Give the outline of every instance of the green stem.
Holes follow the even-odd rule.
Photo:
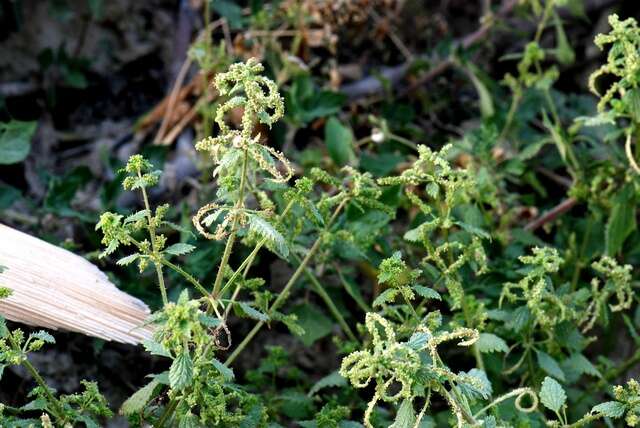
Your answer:
[[[479,369],[485,371],[484,361],[480,352],[475,342],[472,346],[472,351],[476,361],[476,365],[477,365]],[[469,311],[467,300],[463,299],[462,307],[467,327],[473,328]]]
[[[542,18],[539,23],[537,29],[534,40],[534,42],[539,43],[546,24],[550,17],[553,10],[554,5],[554,1],[547,1],[545,5],[545,9],[544,9]]]
[[[224,276],[224,272],[229,260],[233,246],[235,242],[240,214],[239,212],[235,212],[230,235],[226,243],[222,259],[220,263],[214,284],[212,293],[215,299],[219,297],[221,284]],[[246,148],[244,151],[243,165],[241,175],[241,179],[239,197],[236,203],[236,211],[238,211],[244,206],[244,194],[246,178],[246,174],[248,161],[248,154]]]
[[[336,306],[332,299],[316,278],[314,274],[310,272],[309,268],[307,268],[303,271],[311,283],[315,291],[322,299],[343,330],[350,340],[357,342],[359,341]],[[294,254],[294,259],[299,263],[301,263],[300,258]]]
[[[390,138],[399,142],[407,147],[411,148],[412,150],[417,151],[418,149],[417,144],[410,140],[398,135],[394,134],[389,134]]]
[[[581,427],[588,423],[601,418],[603,415],[602,413],[599,413],[595,414],[588,414],[584,416],[584,417],[577,421],[572,424],[566,426],[565,428],[576,428]]]
[[[210,297],[210,293],[201,285],[199,281],[190,274],[178,266],[169,261],[165,259],[161,258],[160,263],[173,270],[181,275],[206,297]]]
[[[150,204],[145,186],[141,186],[141,191],[147,216],[148,226],[153,255],[152,259],[154,263],[158,280],[158,283],[162,297],[163,305],[167,305],[168,302],[167,293],[161,266],[158,261],[160,259],[159,250],[157,245],[156,232],[154,223],[151,214]],[[137,170],[138,177],[142,180],[141,170]]]
[[[163,427],[166,422],[170,419],[173,414],[179,403],[179,400],[172,400],[165,408],[162,414],[158,420],[154,425],[155,428],[159,428]]]
[[[322,236],[319,236],[307,253],[296,270],[269,309],[269,313],[277,310],[280,306],[288,297],[290,290],[296,282],[305,269],[307,265],[320,247]],[[259,321],[228,358],[225,363],[228,367],[246,347],[265,324],[265,321]],[[326,226],[325,230],[328,230],[349,199],[344,199],[338,206]]]
[[[473,415],[474,418],[477,418],[491,408],[504,401],[515,396],[520,396],[524,394],[528,393],[535,396],[535,392],[532,389],[525,387],[519,388],[509,392],[499,397]]]
[[[574,271],[572,277],[571,286],[571,290],[575,292],[580,275],[581,271],[584,266],[582,259],[586,250],[586,247],[590,238],[593,222],[590,216],[587,221],[587,224],[582,243],[577,258]]]
[[[497,140],[499,142],[503,140],[506,136],[508,132],[515,117],[520,101],[521,97],[519,93],[514,93],[510,105],[505,121],[505,123]]]
[[[263,238],[235,271],[225,284],[221,289],[219,294],[223,296],[227,288],[233,284],[233,283],[244,270],[248,269],[260,249],[267,243],[267,239]],[[291,200],[280,215],[278,220],[281,221],[285,217],[293,206],[295,201]],[[237,294],[234,290],[234,295],[238,295]]]
[[[441,388],[441,390],[446,397],[448,401],[452,403],[456,403],[464,419],[472,426],[478,426],[479,424],[475,419],[464,407],[459,400],[450,394],[443,385]]]
[[[342,273],[337,263],[334,267],[339,277],[341,283],[346,292],[353,298],[362,311],[367,312],[371,312],[371,309],[362,298],[358,298],[358,296],[352,293],[350,289],[346,279]]]
[[[23,359],[21,365],[29,372],[36,382],[41,388],[49,401],[53,407],[51,411],[53,415],[60,424],[60,425],[64,425],[65,420],[63,407],[58,400],[51,392],[47,384],[29,360],[25,354]],[[7,338],[10,343],[15,352],[25,353],[23,351],[13,337],[13,335],[10,331]]]

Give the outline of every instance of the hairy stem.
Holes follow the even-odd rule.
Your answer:
[[[199,281],[190,274],[178,266],[169,261],[165,259],[160,259],[160,263],[173,270],[181,275],[206,297],[210,296],[210,293],[201,285]]]
[[[145,187],[141,186],[141,191],[146,212],[149,229],[149,232],[153,255],[152,259],[154,263],[155,267],[162,299],[164,306],[168,303],[167,293],[161,266],[159,262],[160,258],[159,251],[157,244],[155,225],[152,218],[149,200]],[[138,179],[142,179],[141,171],[137,170]]]
[[[36,382],[41,388],[52,406],[51,412],[58,422],[63,425],[65,421],[63,408],[58,400],[51,392],[47,384],[25,355],[21,363],[22,366],[29,372]],[[23,353],[24,352],[16,342],[13,337],[12,333],[8,333],[7,338],[12,347],[15,351]]]
[[[232,285],[235,280],[237,279],[241,272],[245,271],[249,268],[256,256],[260,249],[267,243],[267,239],[264,238],[258,242],[258,243],[249,255],[245,259],[241,264],[234,272],[221,289],[219,294],[223,296],[227,288]],[[288,213],[294,205],[294,201],[292,199],[287,205],[279,217],[280,222]],[[235,297],[237,297],[241,287],[239,285],[234,291],[233,295],[231,300],[233,301]],[[229,309],[228,307],[226,313],[228,313]]]
[[[306,255],[277,298],[269,308],[269,312],[275,311],[287,299],[291,289],[305,269],[308,264],[319,248],[323,237],[319,236],[309,250]],[[235,359],[242,352],[264,325],[265,321],[259,321],[254,327],[226,360],[225,365],[230,365]],[[325,230],[329,229],[348,201],[348,199],[344,199],[338,206],[326,226]]]
[[[226,243],[223,255],[218,270],[214,284],[212,293],[214,298],[218,298],[223,277],[224,277],[224,272],[229,260],[235,240],[237,232],[240,213],[236,212],[234,216],[233,222],[230,235]],[[244,195],[246,180],[246,176],[248,160],[248,154],[245,148],[243,156],[243,165],[241,175],[240,189],[238,201],[236,203],[236,211],[238,211],[244,206]]]

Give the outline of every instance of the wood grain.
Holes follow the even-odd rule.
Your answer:
[[[12,296],[0,300],[0,314],[10,320],[40,327],[77,332],[111,341],[134,344],[151,337],[151,326],[142,326],[149,313],[149,308],[141,301],[117,289],[102,271],[85,259],[66,250],[4,225],[0,224],[0,263],[5,269],[0,275],[0,285],[12,289]]]

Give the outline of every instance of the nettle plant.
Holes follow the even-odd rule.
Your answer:
[[[169,221],[170,206],[151,207],[149,189],[158,183],[161,173],[145,157],[133,155],[125,166],[123,188],[141,194],[142,210],[128,215],[106,212],[95,227],[102,233],[103,258],[125,251],[117,265],[137,264],[140,273],[153,270],[163,306],[147,320],[154,329],[153,339],[142,343],[150,354],[166,359],[168,371],[149,375],[150,381],[124,403],[120,411],[133,426],[226,427],[261,427],[295,423],[305,428],[372,427],[418,428],[436,426],[473,427],[576,427],[621,421],[632,427],[640,423],[640,385],[633,379],[618,387],[608,388],[640,360],[640,351],[618,365],[604,356],[591,360],[600,331],[616,322],[625,323],[636,346],[640,346],[637,317],[628,317],[636,302],[632,267],[624,256],[625,241],[634,232],[638,169],[631,143],[638,135],[638,56],[640,32],[635,21],[611,17],[612,33],[597,37],[598,47],[610,46],[607,63],[592,75],[591,86],[596,93],[600,75],[611,74],[616,78],[601,98],[596,117],[579,118],[568,125],[553,89],[558,71],[549,58],[568,64],[573,58],[556,9],[560,1],[527,2],[540,21],[534,39],[518,57],[517,74],[504,77],[511,94],[503,120],[485,124],[458,142],[435,150],[424,145],[405,144],[415,152],[396,175],[378,178],[348,165],[331,173],[317,168],[290,184],[297,172],[283,154],[268,146],[259,131],[276,123],[284,115],[284,102],[275,83],[263,75],[263,66],[254,59],[231,65],[228,72],[218,74],[213,82],[223,100],[213,118],[219,132],[198,142],[196,148],[211,162],[215,193],[192,217],[193,226],[204,242],[218,241],[222,249],[213,277],[201,279],[188,271],[195,245],[173,241],[174,229],[187,239],[196,235]],[[341,361],[334,361],[337,369],[311,386],[289,361],[290,351],[280,346],[268,346],[260,364],[237,380],[232,366],[264,327],[281,323],[295,335],[305,334],[299,318],[285,306],[300,281],[305,279],[341,328],[333,340]],[[81,394],[59,395],[49,387],[26,357],[54,339],[43,331],[26,336],[19,328],[12,331],[0,324],[0,367],[22,365],[36,380],[31,402],[20,408],[0,407],[3,424],[11,426],[95,426],[112,414],[94,383],[86,382]],[[507,180],[520,184],[513,176],[549,144],[556,148],[557,163],[570,175],[568,197],[587,206],[586,218],[568,232],[559,231],[553,246],[514,223],[511,207],[521,201],[508,190]],[[253,273],[263,248],[292,266],[281,291]],[[363,260],[377,287],[369,304],[348,274],[344,261]],[[535,138],[518,111],[533,92],[540,101]],[[337,278],[359,309],[351,312],[327,290],[330,277]],[[552,19],[557,32],[557,46],[551,50],[541,47],[541,33]],[[590,137],[591,126],[616,125],[605,144]],[[230,326],[231,317],[244,318],[256,324],[241,337]],[[183,289],[174,302],[169,298],[167,278],[174,278],[171,289]],[[598,157],[590,158],[591,150],[576,150],[585,141],[597,147]],[[298,388],[278,394],[279,383],[298,382]],[[621,163],[615,144],[620,136],[626,141]],[[496,148],[511,157],[501,165],[495,158]],[[469,162],[456,162],[465,150],[473,155]],[[297,416],[317,407],[313,420]],[[234,123],[231,113],[241,111],[241,119]]]

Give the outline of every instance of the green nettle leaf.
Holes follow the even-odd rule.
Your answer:
[[[178,427],[179,428],[198,428],[201,426],[198,422],[198,418],[190,411],[188,411],[188,412],[179,418]]]
[[[600,413],[608,417],[613,418],[619,418],[623,416],[625,411],[625,405],[617,401],[609,401],[597,405],[592,408],[591,413]]]
[[[303,304],[293,308],[292,313],[296,315],[298,324],[304,329],[304,334],[299,337],[305,346],[309,346],[317,340],[330,334],[333,326],[333,321],[329,318],[318,308],[314,305],[310,304]]]
[[[236,308],[240,308],[242,313],[248,317],[259,321],[266,322],[269,320],[269,317],[265,314],[259,311],[247,303],[245,302],[236,302]]]
[[[432,335],[426,332],[414,332],[411,336],[407,342],[407,345],[411,348],[417,351],[423,349]]]
[[[140,257],[140,256],[141,255],[136,253],[122,258],[117,261],[116,264],[121,266],[125,266],[130,264],[136,260]]]
[[[345,126],[335,117],[331,117],[326,121],[324,132],[326,146],[330,156],[335,163],[339,166],[343,166],[349,163],[355,156],[353,150],[353,134],[350,128]]]
[[[335,371],[322,378],[314,384],[311,388],[308,393],[309,396],[313,396],[322,389],[332,387],[341,387],[347,385],[347,380],[337,371]]]
[[[29,411],[38,410],[44,410],[47,408],[47,404],[48,404],[47,400],[43,398],[38,398],[20,407],[21,410]]]
[[[376,307],[392,302],[395,298],[400,292],[398,288],[389,288],[381,293],[373,302],[373,306]]]
[[[605,231],[605,242],[606,252],[609,256],[613,256],[619,252],[626,239],[636,228],[636,213],[635,194],[632,184],[626,184],[616,195],[613,199],[613,206]]]
[[[193,363],[188,352],[183,351],[176,357],[171,366],[169,372],[169,380],[171,388],[177,390],[181,390],[191,383],[193,376]]]
[[[155,341],[151,340],[142,340],[142,344],[146,351],[153,355],[161,356],[170,358],[171,356],[170,352],[161,344]]]
[[[39,331],[30,335],[32,338],[39,339],[45,342],[45,343],[54,344],[56,343],[54,337],[46,331],[41,330]]]
[[[431,288],[419,285],[413,285],[412,288],[417,294],[424,298],[428,299],[439,300],[441,301],[442,299],[441,295],[436,291]]]
[[[249,218],[249,227],[250,231],[255,233],[263,238],[279,252],[283,257],[287,257],[289,253],[289,247],[283,235],[278,231],[267,221],[261,217],[256,215],[251,215]]]
[[[0,338],[6,338],[9,333],[9,331],[6,325],[6,321],[4,317],[0,316]]]
[[[31,140],[36,129],[37,122],[25,122],[13,120],[5,123],[0,123],[0,164],[11,164],[18,163],[24,160],[30,152]]]
[[[536,351],[537,360],[539,365],[545,372],[554,377],[564,382],[565,380],[565,375],[563,371],[560,366],[555,359],[548,354],[542,351]]]
[[[555,412],[559,412],[566,402],[567,398],[565,391],[559,383],[554,379],[547,376],[543,381],[540,392],[540,400],[545,407]]]
[[[213,358],[212,363],[214,366],[221,374],[226,381],[230,381],[234,379],[235,376],[233,370],[225,365],[217,359]]]
[[[177,243],[167,247],[164,251],[167,253],[178,256],[182,255],[187,254],[193,251],[196,247],[192,245],[183,243]]]
[[[395,421],[389,428],[411,428],[415,425],[416,417],[412,402],[411,400],[405,399],[401,404],[396,415]]]
[[[219,0],[211,3],[214,10],[227,20],[229,24],[232,29],[239,29],[243,27],[244,20],[243,16],[243,12],[241,7],[233,1],[225,0]]]
[[[507,344],[503,339],[496,335],[489,333],[481,333],[477,342],[476,341],[476,345],[479,351],[483,353],[504,352],[508,352],[509,348]]]
[[[129,397],[121,406],[120,413],[124,415],[133,415],[142,411],[147,403],[153,398],[156,387],[160,385],[159,380],[154,379]]]
[[[475,368],[466,373],[461,371],[460,375],[460,386],[463,393],[471,399],[477,399],[481,398],[486,400],[491,396],[493,389],[491,384],[486,374],[483,370],[475,369]]]
[[[597,377],[601,377],[601,375],[597,368],[583,355],[579,353],[576,353],[562,363],[565,363],[574,370],[582,374],[586,374],[591,375]]]
[[[198,317],[199,321],[205,326],[210,328],[214,328],[217,327],[222,324],[222,321],[218,318],[211,316],[203,314],[200,314]]]

